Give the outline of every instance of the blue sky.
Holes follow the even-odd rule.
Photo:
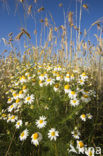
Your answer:
[[[26,13],[24,17],[24,10],[22,4],[18,2],[20,0],[8,0],[7,3],[8,4],[3,4],[0,0],[0,47],[1,51],[6,48],[1,40],[2,37],[7,38],[8,33],[13,32],[14,36],[15,36],[20,32],[20,28],[22,27],[27,28],[28,32],[30,33],[32,37],[31,42],[35,44],[34,41],[34,36],[33,32],[35,28],[35,24],[34,15],[35,11],[42,6],[46,9],[45,10],[43,13],[37,13],[35,17],[36,21],[38,34],[38,38],[40,37],[41,27],[41,25],[39,21],[41,18],[50,17],[49,14],[51,13],[55,22],[57,27],[63,24],[64,23],[63,12],[63,8],[66,14],[67,13],[70,11],[74,12],[74,19],[75,17],[75,12],[76,0],[38,0],[37,4],[34,3],[33,0],[26,0],[27,2],[25,6],[28,5],[32,4],[33,7],[32,12],[33,17],[29,16]],[[103,16],[103,0],[83,0],[83,3],[88,5],[88,10],[87,10],[83,8],[82,11],[82,19],[81,30],[85,29],[84,28],[88,29],[92,23],[98,19],[99,18]],[[88,36],[88,40],[90,38],[94,43],[94,39],[93,34],[97,32],[95,28],[93,28]],[[17,43],[17,44],[21,50],[22,48],[23,40],[22,38],[21,43]],[[60,3],[63,3],[63,7],[62,8],[58,7],[59,2]],[[79,0],[78,0],[77,5],[78,3],[78,16],[79,14]]]

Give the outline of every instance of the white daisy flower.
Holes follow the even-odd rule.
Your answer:
[[[59,74],[57,74],[56,79],[58,82],[59,80],[60,82],[61,78]]]
[[[80,85],[84,85],[85,83],[85,81],[81,79],[79,79],[78,82]]]
[[[85,151],[85,154],[88,156],[95,156],[94,153],[95,155],[94,150],[94,149],[89,148],[89,149]]]
[[[79,100],[75,99],[74,100],[70,100],[70,104],[75,107],[76,106],[80,105],[79,104]]]
[[[34,95],[33,94],[31,95],[28,94],[24,101],[24,103],[26,103],[31,104],[34,100]]]
[[[16,108],[17,104],[15,103],[11,105],[8,107],[8,112],[10,112],[14,109]]]
[[[27,139],[25,138],[27,138],[29,134],[27,129],[26,129],[20,134],[19,139],[20,137],[20,141],[23,141]]]
[[[90,114],[86,114],[88,119],[92,119],[93,116],[89,113]]]
[[[20,99],[24,98],[25,94],[24,95],[23,90],[20,90],[19,93],[19,97]]]
[[[90,102],[91,99],[90,98],[87,94],[83,94],[83,96],[81,98],[82,101],[86,103]]]
[[[79,140],[81,141],[77,141],[77,148],[79,152],[79,154],[82,153],[83,155],[84,151],[84,145],[83,141]]]
[[[40,79],[39,83],[40,87],[43,87],[44,84]]]
[[[75,76],[74,78],[74,74],[72,74],[70,78],[72,80],[74,80]]]
[[[13,98],[16,100],[19,96],[15,91],[13,94]]]
[[[47,78],[45,84],[47,85],[51,85],[54,84],[54,79],[49,78],[48,80]]]
[[[23,92],[26,93],[27,93],[28,90],[25,84],[22,88]]]
[[[83,114],[79,117],[84,121],[86,121],[86,116],[87,115]]]
[[[14,100],[11,98],[9,98],[7,102],[8,104],[12,102]]]
[[[13,122],[14,122],[19,118],[17,116],[13,115],[10,117],[10,121]]]
[[[88,79],[88,77],[84,71],[80,76],[82,80],[84,80]]]
[[[45,75],[43,74],[42,73],[39,77],[39,78],[42,82],[45,78]]]
[[[46,118],[45,116],[40,116],[39,120],[36,120],[36,124],[39,129],[40,129],[46,126],[47,122],[46,120],[45,122]]]
[[[70,92],[70,86],[69,85],[65,85],[64,88],[64,90],[65,94]]]
[[[16,125],[15,125],[17,129],[21,128],[19,127],[22,126],[22,120],[18,120],[16,123]]]
[[[76,139],[79,139],[81,134],[80,133],[78,130],[75,130],[71,132],[72,136]]]
[[[59,136],[59,132],[54,129],[56,128],[52,128],[49,130],[48,137],[49,138],[51,139],[49,140],[55,140],[55,142],[58,136]]]
[[[25,76],[21,76],[23,77],[20,77],[20,82],[23,83],[27,82],[27,80]]]
[[[70,80],[70,76],[65,76],[64,79],[65,82],[69,82]]]
[[[55,92],[58,91],[59,87],[59,84],[55,84],[54,86],[54,90]]]
[[[78,96],[77,95],[75,91],[71,91],[70,89],[69,93],[68,97],[69,95],[69,98],[74,99]]]
[[[42,134],[38,132],[34,132],[36,133],[32,134],[31,139],[32,137],[31,144],[32,142],[35,146],[39,145],[39,143],[42,139]]]

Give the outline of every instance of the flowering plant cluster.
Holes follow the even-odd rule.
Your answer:
[[[59,153],[59,146],[65,146],[65,147],[61,153],[65,150],[71,152],[75,152],[75,154],[77,149],[81,153],[83,153],[84,147],[84,142],[82,141],[83,135],[82,126],[86,124],[86,123],[91,124],[93,119],[93,115],[88,109],[92,102],[96,97],[96,92],[92,89],[92,85],[89,80],[91,79],[87,73],[81,70],[77,69],[68,69],[59,65],[53,65],[49,63],[47,64],[39,64],[32,65],[34,64],[28,65],[19,65],[16,67],[16,71],[14,75],[10,78],[10,82],[8,84],[8,88],[5,94],[7,98],[6,104],[4,109],[4,106],[1,111],[1,119],[16,131],[16,138],[18,143],[22,146],[32,146],[36,149],[34,150],[43,149],[38,152],[45,151],[49,152],[49,154],[54,154],[51,152]],[[87,151],[85,155],[92,156],[92,151]],[[70,147],[74,147],[78,148],[73,151],[70,150]],[[69,140],[69,150],[67,150],[65,145],[68,145]],[[61,144],[58,143],[61,142]]]

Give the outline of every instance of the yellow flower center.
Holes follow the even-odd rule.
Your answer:
[[[80,148],[84,147],[84,143],[82,141],[78,141],[80,142],[78,143]]]
[[[23,87],[23,90],[27,89],[26,88],[25,84]]]
[[[9,98],[8,101],[11,101],[11,98]]]
[[[10,108],[13,108],[13,105],[11,105]]]
[[[70,78],[70,76],[66,76],[66,78]]]
[[[72,74],[71,77],[74,77],[74,74]]]
[[[92,156],[93,155],[92,151],[89,151],[89,156]]]
[[[76,103],[76,100],[73,100],[73,103]]]
[[[6,117],[6,114],[2,114],[2,117]]]
[[[20,125],[20,122],[18,122],[17,125]]]
[[[20,92],[19,90],[19,94],[22,94],[23,93],[22,89]]]
[[[20,99],[16,99],[16,103],[19,103],[20,101]]]
[[[80,80],[81,84],[83,81],[84,80]]]
[[[44,74],[41,74],[41,77],[44,77]]]
[[[27,101],[31,100],[30,99],[30,97],[27,97]]]
[[[17,96],[15,92],[13,95],[15,98]]]
[[[50,82],[51,80],[52,79],[48,79],[47,82]]]
[[[82,118],[85,118],[87,116],[84,114],[82,114]]]
[[[55,136],[55,132],[51,132],[51,136]]]
[[[11,118],[11,119],[15,119],[15,118],[14,114]]]
[[[22,79],[26,79],[25,76],[22,76]]]
[[[40,80],[39,83],[40,84],[43,82]]]
[[[33,139],[36,140],[39,136],[39,134],[38,133],[34,133],[33,135]]]
[[[24,136],[24,132],[22,132],[21,135],[22,138]]]
[[[83,97],[85,98],[89,98],[87,97],[89,96],[84,94]]]
[[[59,84],[55,84],[55,88],[59,88]]]
[[[40,120],[39,123],[42,124],[43,122],[43,120]]]
[[[84,73],[83,71],[82,76],[86,76],[85,71]]]
[[[70,92],[72,93],[70,94],[75,95],[75,92],[73,91]]]
[[[64,87],[65,89],[69,89],[71,87],[69,85],[65,85]]]

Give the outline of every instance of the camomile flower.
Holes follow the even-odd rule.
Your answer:
[[[39,129],[40,129],[46,126],[47,122],[46,120],[45,122],[46,118],[45,116],[40,116],[39,120],[36,120],[36,124]]]
[[[72,80],[74,80],[74,74],[72,74],[70,78]]]
[[[81,79],[79,79],[78,82],[80,85],[84,85],[85,81]]]
[[[61,80],[61,77],[58,73],[56,76],[56,80],[59,81]]]
[[[74,106],[74,107],[79,105],[79,100],[75,99],[71,100],[70,101],[70,105]]]
[[[92,119],[93,116],[89,113],[90,114],[86,114],[86,115],[88,119]]]
[[[29,73],[27,76],[28,81],[29,80],[33,79],[32,78]]]
[[[86,103],[90,102],[91,99],[90,99],[89,95],[85,94],[83,94],[83,96],[81,98],[82,101]]]
[[[69,82],[70,80],[70,76],[65,76],[64,79],[65,82]]]
[[[66,76],[70,76],[70,73],[68,72],[67,71]]]
[[[13,104],[8,107],[8,112],[10,112],[14,109],[16,108],[16,103]]]
[[[45,75],[43,74],[42,73],[39,77],[39,78],[42,82],[45,78]]]
[[[58,75],[56,74],[57,72],[56,71],[52,71],[53,75],[54,76]]]
[[[74,99],[78,96],[77,95],[75,91],[70,90],[68,96],[70,97],[68,98]]]
[[[79,151],[79,153],[84,153],[84,145],[83,141],[79,140],[79,142],[77,139],[77,148]]]
[[[27,80],[25,76],[21,76],[20,78],[20,82],[23,83],[27,82]]]
[[[65,85],[64,88],[65,95],[67,92],[68,94],[70,90],[70,86],[69,85]]]
[[[9,98],[7,102],[8,104],[12,102],[14,100],[11,98]]]
[[[15,99],[15,101],[18,97],[18,95],[15,91],[13,94],[13,99]]]
[[[28,90],[26,86],[27,85],[23,85],[22,89],[25,94]]]
[[[27,138],[29,134],[27,129],[26,129],[20,134],[19,139],[20,137],[20,141],[23,141],[27,139],[25,138]]]
[[[72,136],[76,139],[79,139],[81,134],[80,133],[78,130],[75,130],[71,132]]]
[[[60,71],[62,70],[61,66],[58,66],[57,70]]]
[[[49,140],[55,140],[55,142],[58,136],[59,136],[59,132],[54,129],[56,128],[52,128],[49,130],[48,137],[49,138],[51,139]]]
[[[18,118],[17,116],[13,115],[12,115],[10,119],[11,122],[15,122]]]
[[[18,120],[16,123],[16,125],[15,125],[17,129],[21,128],[19,127],[22,126],[22,120]]]
[[[31,104],[34,100],[34,95],[33,94],[31,95],[28,94],[24,101],[24,103],[26,103]]]
[[[88,77],[84,71],[80,76],[82,80],[84,80],[88,79]]]
[[[44,84],[40,79],[39,83],[40,87],[43,87]]]
[[[23,90],[20,90],[19,93],[19,97],[20,99],[24,98],[25,94],[24,95]]]
[[[59,87],[59,84],[55,84],[54,86],[54,90],[55,92],[58,91]]]
[[[88,156],[95,156],[94,153],[94,149],[89,148],[89,149],[85,151],[85,154]]]
[[[86,116],[87,115],[83,114],[79,117],[84,121],[86,121]]]
[[[38,132],[34,132],[36,133],[32,134],[31,139],[32,139],[31,142],[33,144],[36,146],[40,144],[39,143],[42,139],[42,134]]]
[[[7,119],[7,116],[4,112],[1,116],[2,119],[5,120]]]
[[[49,78],[47,79],[46,80],[46,85],[52,85],[54,82],[54,80],[50,78]]]

